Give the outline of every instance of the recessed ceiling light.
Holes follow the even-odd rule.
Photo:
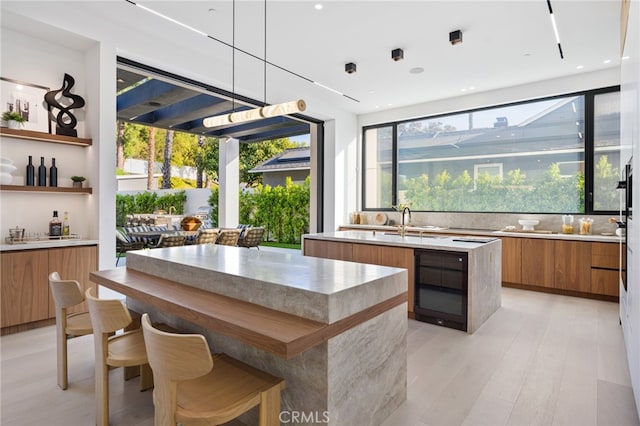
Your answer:
[[[316,5],[314,6],[316,10],[321,10],[323,9],[323,5],[319,3],[318,4],[314,4]]]
[[[474,86],[470,86],[469,89],[470,90],[475,90],[475,87]]]
[[[624,56],[620,59],[625,60],[627,60],[631,57],[627,56]]]
[[[607,64],[611,62],[611,60],[609,59],[607,59],[602,62],[605,64]]]
[[[371,90],[367,93],[372,94],[376,93],[375,92],[374,90]]]
[[[529,52],[525,53],[522,55],[527,57],[532,55],[530,54],[532,53],[527,53]]]
[[[464,92],[467,90],[466,88],[462,88],[461,91]]]
[[[415,68],[411,68],[409,72],[412,74],[419,74],[424,72],[424,68],[420,67],[413,67]]]
[[[582,69],[585,67],[583,65],[579,65],[575,68],[578,69]]]
[[[390,106],[394,105],[391,103],[386,104],[389,106]]]

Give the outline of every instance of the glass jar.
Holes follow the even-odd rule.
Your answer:
[[[563,215],[562,218],[563,223],[562,226],[562,233],[565,234],[573,234],[574,230],[573,221],[574,223],[574,217],[571,215]]]
[[[579,230],[580,235],[591,235],[593,219],[587,218],[584,218],[580,219],[580,232]]]

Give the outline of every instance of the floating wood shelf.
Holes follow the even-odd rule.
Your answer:
[[[0,130],[0,135],[15,138],[31,140],[51,143],[55,143],[73,145],[85,147],[88,147],[92,145],[92,139],[74,137],[59,135],[27,130],[11,129],[2,127]]]
[[[64,193],[92,194],[92,188],[85,188],[63,187],[56,187],[34,186],[7,185],[6,185],[0,185],[0,191],[32,192]]]

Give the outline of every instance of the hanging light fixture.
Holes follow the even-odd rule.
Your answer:
[[[243,111],[235,112],[235,11],[235,0],[233,0],[232,7],[233,7],[232,20],[233,31],[232,39],[232,113],[209,117],[203,120],[203,125],[208,128],[259,120],[266,118],[293,114],[303,112],[306,108],[306,104],[304,100],[300,99],[293,101],[271,105],[266,105],[266,88],[267,82],[266,71],[267,59],[266,61],[267,31],[266,0],[264,0],[264,55],[263,59],[264,91],[264,100],[265,106]]]

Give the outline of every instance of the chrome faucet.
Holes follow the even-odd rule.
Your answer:
[[[170,206],[169,209],[169,215],[172,215],[172,211],[175,212],[176,208],[174,206]]]
[[[409,218],[409,225],[411,222],[411,212],[408,206],[405,206],[402,211],[402,216],[401,221],[403,228],[405,224],[405,212],[408,212]]]

